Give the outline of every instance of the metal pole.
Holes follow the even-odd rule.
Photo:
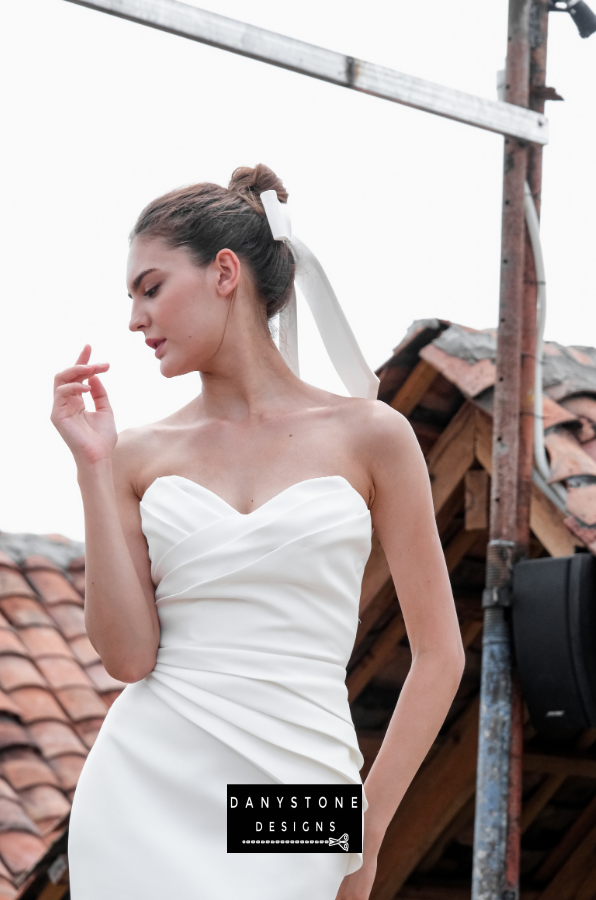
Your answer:
[[[486,588],[483,594],[484,620],[472,899],[477,900],[514,900],[517,894],[506,887],[507,835],[512,708],[511,635],[504,608],[509,604],[511,569],[516,556],[518,487],[522,317],[524,286],[524,246],[525,238],[524,187],[527,165],[527,145],[511,137],[505,138],[502,219],[501,282],[493,421],[493,469],[491,491],[490,539],[487,554]],[[509,5],[505,100],[510,103],[527,108],[529,91],[529,0],[510,0]]]
[[[536,273],[529,235],[526,228],[525,242],[520,393],[520,430],[518,486],[517,535],[516,558],[527,557],[529,551],[532,472],[534,461],[534,396],[537,328],[537,288]],[[512,711],[509,762],[508,809],[505,884],[505,895],[515,898],[519,897],[519,878],[521,839],[523,730],[523,702],[518,678],[514,677],[512,685]],[[529,75],[530,91],[529,101],[531,109],[544,114],[545,100],[549,0],[532,0],[529,17],[530,71]],[[542,169],[542,147],[531,143],[528,148],[527,178],[537,210],[540,215]]]
[[[73,3],[250,58],[387,100],[502,134],[515,136],[520,139],[546,143],[548,139],[548,123],[544,116],[517,105],[482,98],[260,28],[174,0],[67,0]]]

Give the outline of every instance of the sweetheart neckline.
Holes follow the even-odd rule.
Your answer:
[[[236,514],[243,517],[248,517],[263,509],[267,506],[293,489],[300,486],[314,482],[333,479],[339,479],[345,483],[361,500],[370,515],[370,511],[363,497],[344,476],[336,475],[317,476],[301,480],[286,487],[254,509],[247,513],[243,513],[238,510],[218,494],[209,488],[200,483],[181,475],[170,475],[158,476],[146,489],[141,498],[140,503],[143,503],[148,493],[158,482],[173,478],[177,478],[185,481],[214,497]]]

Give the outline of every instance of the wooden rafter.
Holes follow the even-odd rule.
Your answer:
[[[474,461],[474,442],[475,410],[473,404],[467,402],[461,408],[437,440],[427,456],[427,464],[431,481],[431,485],[435,515],[437,515],[453,493]]]
[[[565,515],[553,505],[536,485],[532,484],[530,515],[530,528],[551,556],[564,556],[573,554],[576,542],[564,524]],[[492,471],[492,421],[489,416],[478,409],[476,413],[475,432],[475,454],[477,459],[490,475]]]
[[[436,369],[424,360],[421,359],[410,374],[405,382],[397,392],[394,398],[389,405],[405,416],[409,415],[419,403],[436,378],[438,373]]]
[[[591,830],[596,829],[596,796],[582,812],[573,824],[565,833],[559,842],[548,855],[534,875],[534,880],[539,884],[547,883],[563,866],[577,847]]]
[[[525,771],[542,772],[570,777],[592,778],[596,779],[596,759],[564,756],[526,752],[524,756],[523,766]]]
[[[546,805],[565,782],[567,774],[561,772],[548,775],[523,807],[521,819],[521,828],[524,833]],[[596,742],[596,729],[588,729],[580,736],[575,745],[577,750],[587,750]]]
[[[539,900],[576,900],[579,890],[587,878],[593,873],[596,859],[596,826],[586,836],[577,847],[546,888],[539,896]]]

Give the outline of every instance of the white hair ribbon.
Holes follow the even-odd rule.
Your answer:
[[[307,301],[329,357],[338,374],[351,396],[372,399],[377,399],[379,380],[369,367],[365,359],[324,270],[315,255],[301,240],[292,236],[290,216],[286,205],[279,202],[276,190],[267,190],[260,195],[274,239],[287,242],[290,246],[296,262],[296,283]],[[280,350],[293,372],[299,376],[295,290],[290,302],[280,315]]]

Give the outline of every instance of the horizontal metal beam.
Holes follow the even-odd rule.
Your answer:
[[[241,55],[397,103],[415,108],[486,130],[541,144],[548,142],[548,122],[544,115],[512,104],[481,98],[272,32],[173,0],[67,0],[77,4]]]

